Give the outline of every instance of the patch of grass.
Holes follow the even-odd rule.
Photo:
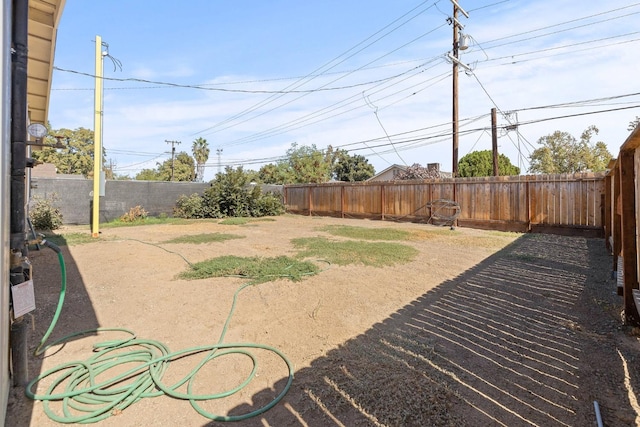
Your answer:
[[[232,234],[218,233],[209,233],[207,234],[187,235],[168,240],[161,242],[162,243],[182,243],[199,244],[215,242],[223,242],[228,240],[245,238],[245,236],[236,235]]]
[[[229,217],[219,221],[219,224],[224,225],[244,225],[250,222],[252,218],[244,217]]]
[[[328,225],[317,229],[320,231],[326,232],[335,236],[347,237],[348,238],[368,240],[381,240],[390,241],[407,240],[413,235],[409,231],[392,228],[370,228],[353,226],[335,225]]]
[[[455,235],[456,231],[449,228],[451,227],[445,227],[425,226],[425,229],[420,229],[414,230],[411,234],[410,240],[427,240],[442,237],[450,238]]]
[[[133,226],[148,225],[161,225],[165,224],[176,225],[182,225],[192,223],[195,221],[211,222],[215,222],[215,220],[193,220],[180,218],[158,217],[148,217],[146,218],[137,220],[129,222],[125,222],[118,219],[110,222],[100,224],[100,228],[112,228]]]
[[[93,238],[90,232],[85,233],[71,233],[61,234],[45,233],[45,239],[59,246],[70,246],[91,243],[97,242],[101,241],[101,238]]]
[[[382,242],[344,241],[339,242],[320,237],[314,237],[312,238],[298,238],[292,240],[293,245],[302,251],[297,255],[301,258],[311,258],[322,259],[335,264],[341,265],[356,264],[360,263],[368,266],[381,267],[407,263],[414,260],[418,254],[418,250],[410,246],[396,243]]]
[[[244,277],[252,280],[256,283],[260,283],[285,278],[295,281],[301,280],[304,276],[313,275],[319,271],[319,267],[308,261],[302,261],[283,256],[271,258],[251,257],[223,256],[196,263],[191,265],[190,269],[179,274],[177,278],[186,279],[201,279],[213,277]]]
[[[277,220],[272,217],[227,217],[227,218],[220,220],[218,223],[222,225],[244,225],[249,223],[260,222],[273,222]]]

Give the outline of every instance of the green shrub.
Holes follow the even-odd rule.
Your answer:
[[[148,214],[146,210],[139,205],[132,208],[126,213],[122,215],[119,219],[123,222],[133,222],[147,218]]]
[[[260,214],[255,216],[275,216],[284,214],[285,208],[280,195],[273,193],[269,192],[262,195],[257,201],[257,209]]]
[[[192,219],[193,218],[205,218],[203,207],[203,198],[195,193],[189,196],[181,195],[176,202],[173,212],[175,217]]]
[[[44,198],[37,196],[32,196],[32,201],[33,205],[29,212],[29,217],[34,228],[38,230],[54,230],[60,228],[63,223],[63,216],[61,213],[59,208],[54,205],[57,200],[57,194],[53,193],[50,197]]]
[[[243,171],[242,167],[235,169],[227,166],[225,173],[218,173],[210,187],[205,190],[203,195],[180,196],[174,209],[174,216],[185,218],[213,218],[274,216],[284,213],[284,206],[279,196],[271,193],[263,194],[260,187],[250,183],[250,175]]]

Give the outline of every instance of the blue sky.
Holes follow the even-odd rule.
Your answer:
[[[52,128],[93,128],[95,35],[109,44],[108,53],[122,64],[121,71],[106,57],[104,64],[104,146],[118,173],[132,176],[169,158],[171,146],[164,140],[182,141],[176,150],[191,153],[192,140],[205,137],[211,150],[204,179],[212,179],[220,166],[240,166],[253,170],[284,155],[291,144],[339,147],[366,156],[379,172],[392,164],[440,163],[443,171],[452,170],[451,125],[452,67],[445,57],[452,47],[451,0],[263,1],[256,0],[163,2],[112,0],[67,0],[58,31],[49,116]],[[474,72],[459,74],[460,158],[474,150],[491,149],[490,109],[498,108],[498,126],[517,125],[500,131],[499,151],[525,170],[539,138],[560,129],[577,137],[591,124],[601,129],[594,139],[606,142],[614,157],[628,135],[627,126],[640,112],[640,90],[638,61],[640,2],[612,0],[605,2],[554,0],[462,0],[458,2],[471,17],[458,16],[471,39],[470,47],[460,57]]]

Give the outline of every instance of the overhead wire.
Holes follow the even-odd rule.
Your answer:
[[[228,129],[262,116],[297,101],[308,94],[303,94],[299,96],[270,109],[259,113],[251,117],[232,124],[215,131],[206,133],[205,135],[210,135],[217,132]],[[376,62],[396,51],[401,48],[406,46],[444,26],[444,24],[438,27],[437,27],[405,44],[370,61],[353,72],[358,71],[359,69]],[[347,76],[344,76],[333,80],[326,84],[330,84]],[[399,75],[395,77],[403,76],[406,72]],[[384,81],[379,84],[385,83]],[[211,129],[210,127],[207,131]],[[198,133],[205,132],[202,131]]]
[[[503,40],[510,38],[528,34],[564,25],[599,16],[633,7],[639,6],[640,3],[636,3],[622,7],[590,15],[572,19],[558,23],[553,24],[522,32],[505,36],[487,41],[484,42],[485,45],[498,41]]]
[[[322,87],[304,90],[275,90],[253,89],[232,89],[216,87],[209,87],[187,84],[182,84],[170,82],[155,81],[137,78],[132,78],[100,77],[101,79],[106,81],[129,82],[136,82],[147,83],[177,88],[185,88],[209,91],[257,94],[296,94],[294,93],[304,94],[327,91],[334,91],[354,88],[373,84],[390,80],[400,76],[398,75],[384,78],[377,80],[352,84],[338,87]],[[98,79],[96,75],[89,73],[72,70],[55,66],[52,68],[58,71],[76,74]]]
[[[589,23],[567,28],[565,28],[555,31],[534,36],[526,38],[495,45],[490,45],[492,43],[491,41],[483,43],[486,47],[487,50],[508,45],[510,45],[545,37],[551,36],[585,27],[592,26],[601,23],[623,18],[631,16],[640,14],[640,12],[636,12],[630,13],[626,15],[614,17],[605,20]],[[487,46],[488,44],[491,46]]]
[[[391,144],[394,149],[395,152],[398,157],[403,163],[404,165],[408,166],[407,163],[402,157],[399,153],[395,146],[386,129],[382,123],[378,115],[378,108],[373,104],[371,102],[364,94],[364,91],[363,93],[363,97],[368,106],[372,108],[375,116],[387,139]]]
[[[585,19],[583,18],[580,18],[573,20],[567,22],[571,22],[576,21],[581,19]],[[509,56],[512,58],[513,56],[514,55]],[[600,14],[606,13],[607,12],[604,12]],[[412,94],[410,95],[408,96],[410,96],[414,95]],[[387,108],[385,107],[380,107],[383,108]],[[595,15],[590,15],[593,16]],[[547,27],[542,27],[545,28]],[[559,25],[558,23],[557,25]],[[538,52],[537,50],[536,52]]]
[[[490,43],[495,41],[500,40],[516,37],[516,36],[543,30],[574,22],[578,22],[578,21],[599,16],[621,10],[640,5],[640,3],[635,3],[635,4],[616,9],[611,10],[579,18],[574,19],[533,30],[497,39],[483,43]],[[574,43],[563,46],[564,48],[579,46],[577,45],[588,43],[594,43],[612,39],[617,38],[629,36],[637,33],[638,32],[633,32],[624,34],[611,37],[597,39],[584,42],[578,44]],[[532,54],[544,52],[548,51],[548,49],[543,50],[538,50],[525,53],[519,53],[514,55],[510,55],[499,58],[495,58],[484,61],[478,61],[483,62],[495,61],[508,58],[512,59],[516,56],[532,55]],[[587,26],[592,25],[634,15],[639,12],[635,12],[623,16],[610,18],[596,22],[579,26],[573,27],[573,29],[580,28]],[[409,98],[415,94],[415,91],[394,102],[384,106],[381,106],[380,109],[387,108],[405,99]],[[302,122],[297,122],[295,129],[298,129],[305,126],[309,124],[317,123],[317,120],[311,123],[307,123],[312,119]],[[319,76],[331,74],[329,70],[324,70]],[[402,91],[399,91],[386,97],[395,96],[399,95],[403,93]],[[426,1],[417,6],[417,9],[427,3]],[[487,5],[476,9],[480,9],[491,6],[491,5]],[[504,3],[504,1],[491,4],[493,5],[497,4]],[[265,134],[263,137],[273,136],[272,134],[270,135]],[[361,67],[357,70],[352,70],[355,72],[364,68]],[[340,114],[334,114],[330,117],[335,117]],[[437,1],[435,4],[428,7],[437,6]],[[376,101],[377,102],[384,98],[378,98]],[[628,43],[629,41],[618,42],[621,43]],[[395,76],[397,78],[405,73]],[[546,35],[542,34],[538,36],[542,37]],[[598,47],[593,47],[589,49],[600,48]],[[482,83],[478,80],[479,83],[482,87]],[[483,89],[486,93],[486,88],[483,87]],[[370,63],[368,68],[372,68]],[[547,34],[547,35],[556,33],[556,32]],[[558,49],[561,47],[557,47],[553,49]],[[628,108],[636,108],[632,106]],[[446,76],[441,78],[443,79],[447,77]],[[496,45],[492,47],[499,47]],[[523,60],[518,62],[525,62]],[[416,8],[412,9],[416,11]],[[507,45],[503,44],[499,46]],[[326,64],[332,64],[330,62]],[[509,65],[508,63],[503,65]],[[382,81],[380,84],[384,84]],[[512,42],[517,43],[518,41]],[[526,59],[529,60],[534,60],[532,59]],[[490,95],[487,93],[488,97]],[[423,11],[419,13],[423,13]],[[394,78],[394,76],[390,77]],[[370,84],[373,82],[369,82]]]
[[[285,123],[247,136],[226,142],[223,146],[228,146],[237,145],[262,139],[269,136],[273,136],[282,133],[286,130],[291,130],[306,127],[302,123],[313,124],[365,107],[360,103],[360,93],[357,93],[327,106]],[[369,89],[370,94],[375,94],[401,83],[411,78],[428,69],[433,68],[433,66],[412,75],[407,75],[404,79],[391,83],[390,81],[387,86],[382,87],[385,83],[380,83]],[[321,119],[319,117],[339,110],[353,104],[357,106],[341,112]]]
[[[424,10],[420,11],[362,48],[356,50],[361,46],[396,23],[420,8],[429,1],[424,1],[415,7],[351,48],[314,70],[305,77],[286,87],[287,90],[292,87],[296,88],[306,84],[354,56],[406,24],[432,7],[430,6]],[[275,101],[281,97],[281,95],[274,95],[214,125],[193,134],[194,135],[201,134],[237,119]],[[350,53],[355,50],[357,51],[354,53]]]
[[[575,19],[567,22],[573,22],[581,19],[585,19],[588,17],[582,17],[584,18]],[[608,12],[599,13],[601,14],[592,15],[590,16],[595,16],[600,15],[605,13],[609,13],[612,11],[606,11]],[[598,39],[598,41],[601,41],[603,39]],[[535,51],[536,53],[540,51]],[[547,27],[552,27],[553,26],[549,26]],[[248,138],[252,138],[250,137],[245,137]],[[547,28],[546,27],[542,27],[545,28]],[[510,56],[513,57],[513,55]],[[561,24],[556,24],[559,25]],[[251,139],[254,140],[256,139]],[[593,25],[592,23],[591,25]],[[409,96],[411,96],[410,94]],[[384,108],[383,106],[382,108]]]
[[[451,130],[427,136],[423,136],[394,141],[395,150],[402,151],[449,140],[451,136]],[[640,104],[632,106],[601,110],[567,115],[548,117],[519,122],[515,123],[517,132],[519,132],[519,127],[547,121],[596,114],[599,114],[635,108],[640,108]],[[349,152],[355,152],[365,150],[369,150],[387,147],[392,147],[392,144],[383,142],[374,145],[369,143],[377,140],[369,140],[337,145],[334,148],[344,149]],[[478,132],[484,132],[488,131],[488,127],[478,128],[460,131],[459,134],[463,136]],[[259,160],[251,161],[237,162],[235,164],[265,163]],[[514,124],[509,124],[497,127],[502,130],[509,130]],[[389,151],[376,151],[380,154],[387,154],[395,152],[394,148],[389,148]],[[521,135],[532,148],[534,145]],[[516,145],[513,139],[511,142]],[[520,152],[520,156],[524,155]],[[381,140],[379,137],[377,141]],[[360,145],[359,147],[353,145]]]

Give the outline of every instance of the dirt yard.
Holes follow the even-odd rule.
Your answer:
[[[280,255],[296,256],[292,238],[318,236],[341,240],[318,229],[322,226],[336,224],[373,228],[390,227],[413,231],[417,237],[400,243],[415,247],[420,253],[411,263],[384,268],[335,265],[297,283],[282,279],[245,288],[240,294],[223,343],[258,343],[275,347],[290,360],[296,375],[286,396],[267,412],[235,425],[252,426],[596,426],[594,404],[597,400],[605,426],[634,426],[640,418],[634,390],[640,390],[640,347],[636,329],[621,325],[621,298],[615,294],[615,282],[611,277],[611,259],[600,239],[543,235],[521,235],[403,223],[284,215],[273,220],[237,225],[205,223],[103,229],[100,242],[63,247],[68,277],[68,290],[62,316],[49,341],[77,332],[95,328],[129,328],[140,338],[160,341],[172,351],[218,343],[236,291],[246,280],[234,277],[186,281],[175,277],[191,263],[223,255],[270,257]],[[216,359],[199,372],[192,392],[199,394],[219,393],[239,385],[252,370],[251,357],[259,360],[255,378],[239,392],[228,397],[199,403],[204,410],[227,417],[245,414],[266,406],[283,390],[289,378],[286,364],[273,353],[256,348],[251,355],[233,354]],[[224,423],[209,420],[194,410],[188,401],[163,396],[146,398],[98,423],[104,426],[218,426]],[[31,252],[38,310],[34,313],[30,349],[34,350],[53,316],[60,286],[60,271],[56,254],[47,248]],[[30,361],[30,378],[60,364],[91,358],[91,344],[125,336],[117,332],[101,332],[76,338]],[[23,388],[15,388],[10,398],[6,425],[11,427],[60,425],[45,415],[43,403],[25,398]],[[168,244],[164,241],[183,235],[218,232],[236,234],[245,238],[206,244]],[[203,358],[203,353],[172,362],[162,381],[171,386]],[[87,226],[62,231],[90,233]],[[61,404],[53,403],[52,410],[61,414]]]

